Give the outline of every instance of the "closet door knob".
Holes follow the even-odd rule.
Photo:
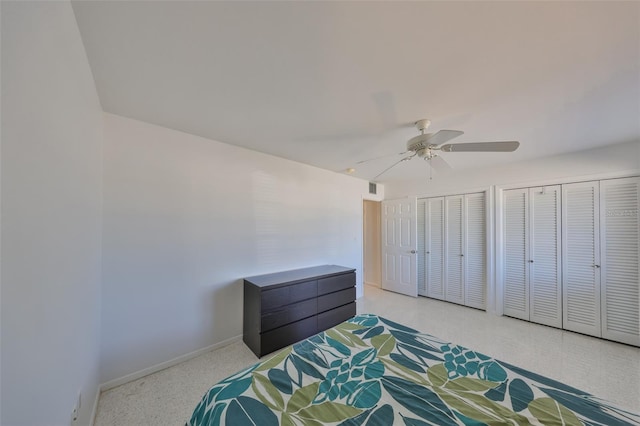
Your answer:
[[[600,268],[600,265],[591,265],[595,268]]]
[[[530,263],[534,263],[534,261],[532,260],[527,261]]]

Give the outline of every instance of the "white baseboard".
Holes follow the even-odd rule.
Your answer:
[[[374,287],[381,288],[381,287],[380,283],[368,282],[364,282],[365,285],[368,285]]]
[[[198,350],[185,354],[175,358],[138,371],[113,380],[108,381],[100,385],[100,392],[102,392],[154,373],[178,364],[201,355],[209,351],[221,348],[242,339],[242,335],[236,336]]]

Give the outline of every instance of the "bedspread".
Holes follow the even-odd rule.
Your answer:
[[[187,425],[345,425],[495,425],[499,424],[528,425],[619,425],[640,424],[640,417],[575,388],[438,338],[375,315],[363,314],[285,349],[269,359],[245,369],[213,386],[200,401]]]

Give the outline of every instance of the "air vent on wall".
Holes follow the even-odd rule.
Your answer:
[[[369,185],[369,194],[376,194],[377,192],[377,184],[373,182],[370,182]]]

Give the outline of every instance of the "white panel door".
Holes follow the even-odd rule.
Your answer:
[[[446,255],[445,262],[445,300],[456,303],[461,304],[465,303],[463,258],[464,254],[463,237],[464,233],[463,224],[463,214],[464,208],[463,203],[464,197],[460,195],[458,196],[449,196],[445,198],[445,251]]]
[[[639,315],[640,297],[640,276],[639,272],[640,256],[639,244],[640,236],[640,216],[638,212],[640,205],[640,178],[603,180],[600,184],[601,256],[602,337],[634,345],[640,345],[640,319]]]
[[[560,203],[562,190],[560,185],[529,188],[530,216],[529,261],[529,279],[530,321],[560,328],[562,327],[562,297],[561,274],[561,228]]]
[[[529,320],[529,280],[527,263],[529,259],[528,239],[529,231],[529,224],[528,189],[505,190],[503,194],[504,206],[504,225],[503,229],[504,253],[503,263],[504,267],[504,314],[512,317]]]
[[[436,299],[444,300],[445,296],[444,277],[445,258],[444,243],[445,232],[444,225],[444,205],[445,201],[444,197],[426,199],[425,210],[425,269],[427,292],[427,296]]]
[[[486,309],[486,220],[485,193],[477,193],[464,195],[464,227],[465,231],[464,236],[464,255],[465,300],[465,305],[480,309]]]
[[[600,246],[599,213],[599,182],[585,182],[562,185],[562,220],[563,308],[563,328],[582,333],[601,337],[601,329]]]
[[[417,297],[416,230],[416,215],[417,201],[415,197],[410,199],[382,201],[382,256],[383,260],[382,267],[382,288],[388,290]]]

